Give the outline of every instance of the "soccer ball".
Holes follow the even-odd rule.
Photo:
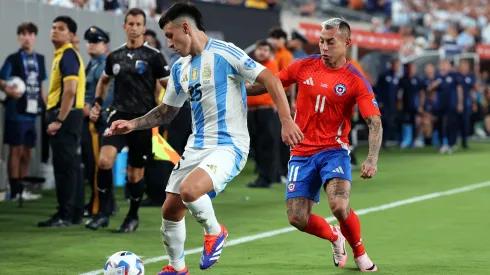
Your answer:
[[[17,85],[16,86],[16,92],[20,94],[21,95],[23,95],[26,89],[26,86],[24,82],[20,77],[14,76],[12,77],[10,77],[6,82],[6,86],[9,87]]]
[[[113,254],[107,261],[104,267],[104,275],[144,275],[144,267],[143,263],[139,257],[135,254],[131,252],[127,251],[120,251]]]

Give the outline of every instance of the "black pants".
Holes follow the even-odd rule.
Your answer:
[[[78,151],[80,144],[83,121],[83,111],[78,109],[70,111],[62,126],[55,135],[50,137],[50,141],[53,154],[53,165],[57,198],[58,202],[58,214],[61,219],[72,221],[80,220],[83,216],[84,198],[83,176],[81,166],[81,157]],[[59,110],[49,110],[46,118],[48,124],[56,120]]]
[[[250,147],[254,152],[254,156],[256,163],[256,170],[258,174],[258,181],[265,184],[269,184],[273,182],[277,182],[282,172],[279,165],[280,151],[279,147],[282,142],[280,137],[281,127],[277,112],[272,107],[267,109],[253,109],[248,112],[248,126],[250,137]],[[286,175],[287,173],[287,162],[286,164]]]
[[[466,107],[463,112],[464,113],[459,114],[460,126],[461,140],[462,144],[461,144],[463,148],[467,148],[468,146],[468,136],[470,136],[471,132],[470,133],[472,111],[470,107]]]
[[[449,147],[456,145],[457,136],[460,124],[459,123],[459,115],[456,109],[450,108],[446,108],[439,110],[438,117],[440,129],[440,140],[442,145],[444,138],[447,138]]]
[[[396,112],[395,110],[387,109],[383,108],[382,110],[381,108],[382,117],[381,115],[382,120],[383,130],[383,146],[385,146],[388,141],[398,140],[397,137],[397,132],[396,119],[395,114],[396,116]]]
[[[149,199],[155,203],[162,204],[165,200],[166,196],[165,189],[174,166],[174,164],[168,161],[159,161],[151,159],[146,165],[145,173],[146,193]],[[192,121],[190,108],[183,107],[171,123],[167,125],[160,127],[160,133],[166,136],[166,140],[179,155],[183,155],[187,141],[192,131],[191,125]]]

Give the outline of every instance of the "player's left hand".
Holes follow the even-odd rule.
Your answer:
[[[303,140],[304,136],[303,134],[296,123],[291,119],[290,119],[285,122],[282,122],[282,139],[285,144],[292,147],[299,143]]]
[[[367,158],[362,165],[361,170],[361,178],[365,179],[369,179],[373,177],[374,177],[377,172],[377,162],[370,158]]]

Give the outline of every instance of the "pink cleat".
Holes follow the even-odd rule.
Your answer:
[[[333,261],[335,266],[340,268],[344,267],[347,261],[347,255],[346,248],[345,243],[346,245],[346,240],[344,236],[343,236],[341,232],[340,227],[336,226],[331,226],[331,228],[334,234],[338,236],[338,239],[334,242],[331,243],[332,248],[333,252]]]
[[[177,271],[171,265],[167,265],[169,266],[164,267],[161,272],[156,275],[188,275],[190,274],[187,267],[186,266],[183,270]]]
[[[376,265],[371,261],[367,254],[367,253],[364,254],[354,259],[356,264],[361,272],[374,272],[378,270]]]

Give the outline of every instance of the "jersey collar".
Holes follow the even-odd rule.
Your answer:
[[[55,51],[54,54],[55,56],[63,52],[67,49],[69,48],[73,48],[73,47],[72,43],[68,43],[64,45]]]

